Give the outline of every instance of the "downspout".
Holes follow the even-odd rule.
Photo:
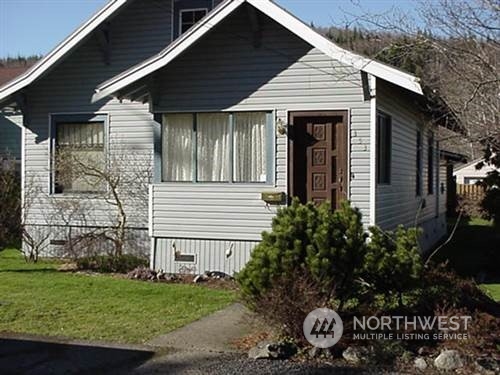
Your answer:
[[[377,126],[377,116],[376,93],[376,77],[372,75],[369,75],[370,81],[369,87],[370,91],[370,180],[369,187],[370,185],[369,194],[369,225],[372,226],[376,225],[376,188],[377,178],[376,161],[377,157],[376,152],[376,138],[377,134],[376,130]]]

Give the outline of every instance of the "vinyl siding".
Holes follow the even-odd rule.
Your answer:
[[[262,29],[261,48],[254,48],[251,30],[245,9],[240,9],[189,50],[158,73],[156,77],[160,82],[161,92],[155,112],[227,111],[274,111],[275,122],[288,123],[288,114],[292,111],[321,110],[348,110],[351,133],[351,173],[350,196],[353,203],[361,209],[365,223],[369,223],[369,146],[370,102],[364,101],[360,72],[331,59],[295,36],[262,14],[258,16]],[[267,206],[260,198],[261,191],[276,191],[287,192],[288,136],[276,135],[275,182],[269,186],[258,185],[222,184],[161,183],[153,185],[153,236],[200,239],[258,241],[262,231],[270,228],[272,218],[276,212],[276,206]]]
[[[153,118],[146,104],[106,99],[97,103],[91,103],[91,98],[97,85],[137,63],[160,51],[171,41],[171,6],[170,1],[142,0],[132,2],[112,18],[109,22],[110,38],[110,64],[106,65],[95,33],[82,42],[74,51],[46,75],[30,87],[27,93],[30,112],[25,140],[26,158],[25,163],[26,175],[25,184],[33,184],[40,190],[39,199],[31,205],[27,216],[28,223],[36,225],[57,224],[64,225],[62,218],[58,219],[52,215],[58,207],[52,203],[66,199],[59,196],[49,197],[49,140],[50,116],[62,113],[101,113],[107,115],[109,128],[109,136],[107,140],[111,152],[120,152],[137,153],[139,160],[145,160],[145,170],[152,161],[153,135]],[[115,210],[102,200],[94,199],[87,220],[83,222],[72,219],[70,224],[79,225],[110,225],[115,215]],[[147,205],[128,205],[126,209],[128,213],[130,226],[147,229]],[[143,168],[140,164],[129,168]]]
[[[217,271],[232,275],[236,272],[240,271],[248,261],[252,250],[257,244],[257,242],[249,241],[223,241],[175,238],[161,238],[156,240],[156,251],[155,251],[153,268],[157,269],[161,269],[168,273],[178,273],[201,274],[207,271]],[[175,261],[175,250],[183,255],[194,255],[194,262]]]
[[[418,105],[410,94],[382,80],[377,80],[377,90],[376,97],[377,109],[391,116],[392,120],[392,146],[391,169],[391,184],[377,184],[376,191],[376,225],[387,230],[395,229],[399,225],[410,227],[417,225],[424,227],[424,237],[432,237],[432,240],[425,241],[424,249],[430,246],[446,233],[446,229],[437,224],[437,218],[445,212],[436,206],[442,202],[445,208],[446,195],[440,192],[439,180],[446,182],[446,178],[441,179],[442,171],[438,181],[437,170],[439,161],[437,147],[433,147],[435,151],[434,160],[434,194],[428,194],[428,138],[432,131],[424,127],[418,109]],[[423,172],[421,196],[416,196],[416,148],[417,128],[422,132],[422,161]],[[434,226],[439,226],[439,232],[434,233]]]
[[[22,115],[14,114],[9,114],[0,112],[0,156],[7,156],[11,158],[15,158],[17,160],[21,160],[21,130],[20,126],[22,126]]]

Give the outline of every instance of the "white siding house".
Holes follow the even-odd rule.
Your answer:
[[[128,167],[153,171],[146,204],[131,200],[125,208],[130,218],[129,229],[141,238],[142,250],[151,254],[151,266],[171,272],[199,272],[217,270],[232,274],[243,267],[264,230],[269,230],[276,211],[297,195],[302,201],[331,201],[334,207],[345,198],[361,210],[365,226],[378,225],[389,230],[399,225],[423,227],[422,248],[427,250],[445,234],[446,170],[439,160],[439,147],[418,108],[423,96],[416,77],[339,48],[269,0],[226,0],[221,3],[208,0],[112,0],[96,15],[23,76],[0,88],[0,105],[16,105],[23,110],[23,166],[24,186],[35,183],[43,193],[26,219],[30,225],[42,227],[52,199],[78,201],[79,194],[62,194],[54,182],[53,151],[61,131],[94,131],[96,141],[84,141],[109,156],[121,148],[139,159]],[[89,221],[57,220],[50,225],[60,228],[51,235],[50,253],[60,252],[57,243],[72,228],[79,233],[110,224],[110,207],[102,197],[95,196]],[[206,9],[208,14],[198,14],[193,9]]]
[[[477,159],[457,168],[453,171],[453,175],[455,178],[457,184],[469,185],[473,185],[481,181],[486,177],[488,173],[498,169],[492,166],[488,165],[484,165],[482,168],[478,169],[476,167],[477,164],[483,161],[483,159]]]

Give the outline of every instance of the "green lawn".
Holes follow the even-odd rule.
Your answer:
[[[480,218],[471,218],[470,220],[462,219],[452,240],[435,255],[435,260],[441,262],[447,261],[451,267],[455,269],[461,275],[467,277],[485,277],[487,280],[487,284],[483,284],[483,288],[497,301],[500,301],[500,232],[494,228],[491,222]],[[450,223],[450,232],[453,227],[454,223]]]
[[[482,286],[485,291],[486,289],[487,294],[491,296],[495,301],[500,302],[500,284],[483,284]]]
[[[226,306],[235,300],[235,292],[212,289],[197,285],[173,284],[159,284],[122,279],[103,275],[86,275],[57,271],[57,263],[40,260],[37,265],[27,264],[16,250],[6,250],[0,253],[0,332],[11,332],[58,336],[81,339],[89,339],[133,343],[142,343],[156,336],[177,328]]]

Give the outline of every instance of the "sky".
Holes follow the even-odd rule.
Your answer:
[[[47,53],[107,2],[107,0],[0,0],[0,58],[31,55],[36,54],[43,55]],[[411,13],[414,5],[414,0],[275,0],[279,4],[304,21],[320,26],[325,26],[334,24],[341,25],[349,14],[359,14],[365,12],[381,13],[387,11],[396,6],[403,11]]]

